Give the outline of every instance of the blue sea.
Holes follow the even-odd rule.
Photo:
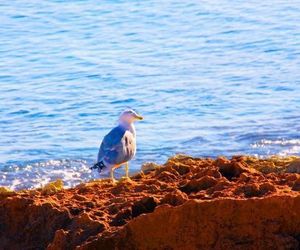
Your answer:
[[[52,180],[62,178],[68,188],[94,177],[88,167],[94,163],[102,138],[116,123],[119,113],[128,107],[134,108],[144,116],[145,120],[136,124],[138,147],[137,155],[130,164],[131,172],[138,171],[142,163],[151,161],[162,163],[170,156],[181,153],[204,157],[229,156],[240,154],[248,154],[263,157],[271,155],[300,155],[300,1],[206,1],[194,0],[188,1],[166,0],[133,1],[117,0],[106,1],[86,0],[63,1],[59,0],[15,0],[0,2],[0,185],[16,189],[39,187]]]

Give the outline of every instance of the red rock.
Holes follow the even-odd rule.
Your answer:
[[[268,182],[266,183],[260,184],[259,188],[260,192],[260,195],[266,195],[264,194],[272,193],[276,192],[276,188],[275,185]]]
[[[55,231],[55,235],[53,241],[48,245],[47,250],[53,250],[62,249],[66,249],[68,244],[67,237],[67,232],[66,232],[62,229]]]
[[[86,201],[86,197],[82,195],[76,194],[73,196],[73,199],[75,199],[79,201]]]
[[[177,179],[177,176],[172,173],[165,171],[164,171],[159,174],[157,176],[158,179],[165,182],[171,182]]]
[[[158,203],[156,199],[152,197],[145,197],[140,200],[134,203],[131,209],[132,209],[132,217],[136,217],[142,214],[147,213],[153,212]]]
[[[260,195],[259,185],[255,183],[251,184],[248,184],[243,187],[243,190],[246,197],[255,197]]]
[[[168,204],[174,206],[182,205],[184,203],[188,200],[188,196],[184,193],[178,190],[174,191],[176,192],[166,194],[164,198],[161,201],[162,204]]]
[[[197,192],[201,190],[204,190],[214,186],[218,182],[214,177],[208,176],[204,176],[198,180],[194,179],[190,181],[185,185],[181,187],[180,186],[180,190],[188,194]]]
[[[300,173],[300,159],[296,159],[298,160],[295,160],[289,164],[288,169],[287,167],[287,172],[290,173]]]
[[[297,212],[300,207],[300,197],[282,196],[278,197],[270,197],[263,199],[249,199],[241,200],[225,199],[210,201],[191,201],[175,208],[163,207],[154,211],[154,213],[139,217],[131,221],[123,228],[121,233],[115,237],[114,247],[117,249],[256,249],[260,250],[269,249],[299,249],[299,243],[297,237],[300,226],[300,219]],[[89,245],[100,243],[99,247],[104,246],[106,244],[97,240]],[[88,244],[82,249],[91,249]]]
[[[294,182],[294,183],[292,187],[292,190],[296,191],[300,191],[300,178],[298,179]]]
[[[208,168],[204,168],[200,170],[198,168],[198,170],[196,174],[194,173],[191,175],[193,179],[198,179],[205,176],[211,176],[215,178],[221,178],[222,176],[220,172],[216,169],[212,169],[211,167],[206,167]]]
[[[137,177],[133,176],[131,181],[122,181],[116,185],[104,180],[82,184],[74,188],[45,193],[40,190],[12,192],[8,195],[0,195],[0,249],[72,249],[216,249],[299,249],[300,221],[298,214],[300,207],[300,179],[298,174],[285,173],[284,163],[266,159],[262,160],[245,157],[235,157],[231,160],[220,158],[216,160],[195,158],[184,156],[177,156],[170,159],[167,163]]]

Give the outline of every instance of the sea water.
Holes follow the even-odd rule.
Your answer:
[[[131,172],[137,171],[143,162],[153,161],[162,163],[170,156],[176,153],[186,153],[194,156],[213,157],[220,155],[250,154],[265,157],[269,155],[296,155],[300,153],[300,1],[187,1],[165,0],[133,1],[113,0],[109,1],[81,0],[66,1],[52,0],[37,1],[31,0],[17,0],[0,2],[0,184],[16,189],[37,187],[61,177],[67,187],[93,178],[89,167],[94,163],[102,138],[116,123],[119,113],[127,107],[134,108],[144,116],[145,120],[136,124],[138,149],[136,157],[130,164]]]

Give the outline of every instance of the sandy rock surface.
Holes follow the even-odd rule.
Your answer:
[[[109,180],[95,181],[79,185],[71,189],[64,189],[59,181],[45,189],[29,190],[14,192],[4,189],[0,194],[0,249],[198,249],[299,249],[300,231],[300,175],[296,173],[288,173],[289,167],[300,160],[293,158],[286,159],[272,158],[263,160],[245,156],[234,157],[230,160],[222,157],[215,160],[180,156],[170,158],[164,165],[147,164],[142,168],[144,171],[132,177],[132,181],[121,181],[115,186]]]

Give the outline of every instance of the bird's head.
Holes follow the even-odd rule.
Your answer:
[[[131,109],[127,110],[126,110],[122,112],[119,118],[119,121],[123,123],[131,124],[136,121],[140,120],[144,120],[142,119],[144,118],[135,111]]]

